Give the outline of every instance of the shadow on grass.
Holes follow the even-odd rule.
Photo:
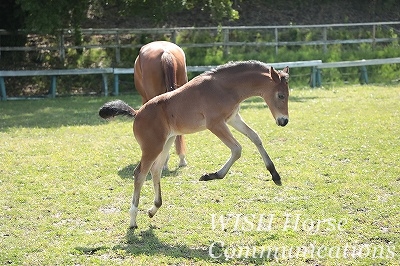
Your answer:
[[[99,117],[98,112],[99,108],[106,102],[115,99],[106,97],[58,97],[53,99],[7,101],[0,103],[0,132],[5,131],[10,128],[21,127],[44,128],[55,128],[65,126],[71,126],[84,125],[95,126],[107,123]],[[258,108],[268,108],[263,99],[259,97],[252,97],[241,104],[241,109]],[[134,94],[120,98],[127,102],[132,106],[141,106],[139,94]],[[297,102],[304,102],[317,98],[315,97],[294,97],[290,96],[290,101]],[[132,119],[126,119],[126,121],[132,122]]]
[[[314,97],[312,96],[308,97],[304,97],[290,96],[289,98],[289,102],[306,102],[310,100],[313,100],[319,98],[321,97]]]
[[[126,240],[122,243],[113,247],[113,250],[123,250],[129,254],[136,255],[145,255],[149,256],[162,254],[168,257],[183,258],[199,260],[212,260],[208,253],[208,247],[189,247],[183,244],[178,244],[174,245],[162,243],[157,237],[154,232],[155,227],[151,227],[144,231],[139,232],[139,234],[135,234],[135,229],[128,229],[126,236]]]
[[[94,255],[98,252],[100,253],[109,250],[116,251],[120,254],[118,251],[124,251],[128,254],[138,256],[140,255],[151,256],[163,255],[167,257],[180,258],[208,261],[212,260],[208,253],[209,246],[199,247],[189,247],[183,244],[178,244],[174,245],[162,243],[157,237],[154,232],[155,227],[151,227],[145,231],[142,231],[135,235],[135,229],[128,229],[125,239],[118,244],[111,248],[106,246],[92,247],[75,247],[75,250],[85,255]]]
[[[140,163],[138,162],[135,164],[130,164],[118,171],[118,175],[123,179],[132,179],[134,170],[137,166]],[[172,171],[170,167],[169,170],[163,170],[161,178],[167,177],[178,176],[180,172],[181,167],[178,167],[174,169]],[[151,180],[151,175],[149,174],[146,179],[147,180]]]
[[[5,101],[0,103],[0,132],[9,129],[7,128],[21,127],[44,128],[55,128],[65,126],[75,126],[84,125],[95,126],[107,123],[97,115],[100,107],[106,102],[115,99],[106,97],[80,97],[58,97],[54,99],[22,100]],[[136,95],[121,98],[128,102],[133,106],[140,106],[140,98]],[[130,119],[126,121],[132,121]]]
[[[236,254],[234,249],[230,250],[231,254],[227,253],[225,255],[225,247],[219,242],[210,243],[210,245],[191,247],[181,243],[176,243],[172,244],[168,243],[162,243],[156,236],[155,231],[156,227],[152,226],[145,231],[141,231],[135,234],[135,229],[128,229],[126,233],[125,238],[121,243],[111,247],[102,246],[96,247],[78,247],[74,248],[81,253],[89,256],[96,255],[96,252],[102,253],[102,252],[111,250],[120,254],[122,253],[117,251],[123,251],[127,254],[134,256],[157,256],[161,255],[172,258],[180,258],[198,262],[203,261],[210,263],[220,264],[228,259],[235,264],[239,263],[241,265],[264,265],[269,262],[274,261],[276,253],[252,253],[246,254],[245,251],[239,251],[245,253]]]
[[[263,98],[259,97],[251,97],[243,102],[240,106],[241,109],[255,109],[253,108],[261,109],[268,108],[268,107]],[[289,102],[305,102],[319,98],[320,97],[312,97],[314,96],[309,97],[305,96],[307,97],[290,96],[289,98]]]

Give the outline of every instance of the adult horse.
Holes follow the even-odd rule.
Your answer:
[[[227,162],[216,172],[203,175],[200,180],[205,181],[224,178],[232,165],[241,155],[241,147],[228,128],[228,124],[246,136],[255,144],[261,155],[266,167],[269,171],[275,184],[281,185],[281,179],[273,163],[264,148],[259,135],[243,121],[239,113],[239,104],[250,96],[261,96],[267,104],[278,126],[285,126],[288,122],[288,99],[289,93],[288,86],[289,68],[278,71],[259,61],[246,61],[244,62],[231,62],[199,75],[178,89],[152,98],[138,110],[135,110],[122,101],[118,100],[104,104],[99,111],[99,115],[104,118],[108,118],[118,115],[127,115],[135,118],[134,125],[134,135],[141,148],[142,154],[140,162],[134,171],[134,190],[132,204],[130,210],[130,227],[137,228],[136,220],[141,189],[149,170],[152,176],[155,194],[154,205],[148,211],[148,216],[153,217],[162,204],[160,181],[163,162],[168,155],[168,151],[176,135],[193,133],[207,129],[217,136],[231,151],[231,155]]]
[[[144,104],[152,98],[163,93],[174,90],[184,84],[188,81],[187,75],[185,53],[180,47],[173,43],[165,41],[156,41],[144,45],[140,50],[134,65],[134,81],[136,89],[142,97],[142,103]],[[177,153],[180,159],[179,166],[186,166],[187,163],[185,158],[186,148],[183,136],[181,135],[177,135],[175,141],[176,154]],[[164,163],[164,168],[167,169],[168,157]]]

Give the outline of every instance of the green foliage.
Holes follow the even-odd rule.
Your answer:
[[[97,0],[93,1],[85,0],[71,0],[67,1],[63,0],[56,0],[44,2],[40,2],[31,0],[17,0],[16,3],[21,7],[22,11],[29,15],[25,18],[24,25],[26,30],[32,30],[43,33],[52,33],[63,28],[72,28],[78,31],[81,26],[82,21],[86,18],[88,10],[91,9],[91,12],[96,12],[96,8],[100,9],[105,6],[112,5],[116,6],[120,12],[118,16],[133,16],[143,17],[158,22],[162,21],[167,17],[173,15],[182,10],[195,8],[209,13],[212,20],[217,22],[223,19],[238,19],[238,12],[232,8],[232,2],[229,0],[218,1],[214,0],[206,1],[188,0],[190,1],[174,0],[165,1],[151,0],[114,0],[109,1]]]
[[[132,12],[137,15],[145,17],[150,17],[159,22],[167,17],[175,14],[181,11],[186,10],[194,9],[201,10],[210,14],[211,19],[216,22],[226,18],[231,19],[238,19],[238,12],[232,8],[232,2],[229,0],[204,0],[200,1],[196,0],[184,0],[186,1],[178,0],[163,1],[153,0],[126,0],[127,9],[125,10],[125,14]]]
[[[88,2],[79,0],[57,0],[41,2],[42,1],[22,0],[17,0],[17,2],[25,13],[30,15],[26,17],[24,22],[25,26],[24,28],[27,30],[43,33],[53,33],[63,28],[67,28],[71,27],[78,30],[82,21],[85,17],[88,6]]]

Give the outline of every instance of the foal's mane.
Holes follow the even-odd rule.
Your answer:
[[[225,64],[218,66],[217,67],[203,73],[202,75],[206,75],[213,74],[222,73],[226,71],[240,71],[247,70],[253,68],[258,68],[263,70],[269,72],[269,66],[266,64],[262,62],[255,60],[249,60],[247,61],[231,61]]]

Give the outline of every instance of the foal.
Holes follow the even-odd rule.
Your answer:
[[[142,97],[142,102],[143,104],[152,98],[163,93],[174,90],[184,84],[188,81],[187,75],[185,53],[179,46],[173,43],[165,41],[155,41],[142,46],[135,61],[134,68],[134,78],[135,88]],[[180,160],[179,165],[180,167],[188,165],[185,158],[186,148],[183,135],[177,135],[175,141],[176,152],[179,156]],[[168,169],[168,158],[167,158],[164,165],[164,169]]]
[[[162,204],[160,181],[162,166],[168,155],[168,151],[176,135],[193,133],[207,129],[217,136],[231,151],[231,156],[225,164],[216,172],[203,175],[199,180],[204,181],[224,178],[232,165],[241,155],[241,147],[228,128],[228,124],[246,136],[255,144],[261,155],[266,167],[269,171],[275,184],[281,185],[281,179],[273,163],[264,148],[260,137],[242,119],[239,113],[239,104],[250,96],[261,96],[267,104],[278,126],[285,126],[288,122],[288,100],[289,92],[288,88],[289,68],[285,68],[281,71],[277,71],[263,63],[258,61],[246,61],[244,62],[232,62],[221,66],[213,70],[203,73],[176,90],[163,94],[151,99],[138,110],[135,110],[122,101],[118,100],[106,103],[99,111],[99,115],[104,118],[108,118],[119,115],[127,115],[135,118],[133,130],[135,137],[141,148],[142,154],[140,162],[134,171],[134,190],[132,204],[130,210],[131,219],[129,224],[133,228],[137,228],[136,218],[138,211],[140,192],[145,179],[150,170],[152,176],[155,194],[154,205],[148,211],[149,217],[153,217]]]

